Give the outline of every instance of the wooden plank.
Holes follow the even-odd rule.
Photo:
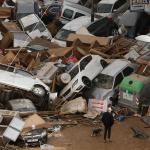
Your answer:
[[[111,56],[102,52],[98,51],[94,49],[92,49],[91,48],[90,53],[99,55],[103,57],[108,59],[112,57]]]
[[[6,18],[11,17],[12,8],[0,7],[0,18],[2,19]]]

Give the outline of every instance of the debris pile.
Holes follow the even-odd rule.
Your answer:
[[[150,95],[149,97],[150,81],[149,77],[150,73],[150,58],[149,56],[150,44],[149,35],[145,40],[138,41],[139,38],[131,39],[124,33],[119,32],[119,26],[115,18],[110,19],[106,17],[94,18],[97,20],[86,25],[82,31],[75,28],[70,25],[65,25],[71,18],[65,20],[64,6],[68,2],[44,1],[26,1],[20,0],[9,4],[6,0],[0,8],[0,122],[1,134],[0,145],[9,149],[17,147],[38,147],[42,150],[51,149],[56,149],[65,150],[65,147],[58,147],[48,144],[48,139],[52,138],[53,134],[62,130],[66,127],[81,124],[96,127],[93,131],[93,136],[103,129],[97,127],[101,122],[100,117],[106,112],[108,107],[112,106],[114,118],[119,121],[123,121],[128,118],[134,115],[142,116],[149,115]],[[147,139],[149,136],[137,128],[131,127],[135,137]],[[77,5],[84,7],[92,5],[89,1],[83,2],[79,1]],[[90,14],[90,9],[86,8],[87,11],[74,15],[76,18],[85,14]],[[106,26],[102,24],[101,19],[106,20]],[[112,25],[110,29],[107,24]]]

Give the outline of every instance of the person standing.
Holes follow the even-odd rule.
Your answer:
[[[106,143],[107,142],[106,137],[108,137],[109,142],[111,142],[110,137],[111,139],[111,130],[112,126],[114,123],[114,119],[112,114],[112,110],[111,107],[108,107],[108,108],[107,112],[104,113],[102,117],[102,121],[104,126],[104,142]]]

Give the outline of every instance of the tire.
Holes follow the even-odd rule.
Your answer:
[[[82,77],[82,81],[85,85],[85,86],[89,88],[93,85],[92,84],[91,80],[87,77],[83,76],[85,77]]]
[[[46,95],[46,90],[44,89],[45,88],[40,85],[35,85],[33,89],[32,90],[33,93],[37,96],[38,96],[42,97]]]

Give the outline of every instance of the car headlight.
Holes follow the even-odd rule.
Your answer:
[[[46,130],[45,132],[44,130],[41,134],[41,137],[45,137],[47,134]]]

